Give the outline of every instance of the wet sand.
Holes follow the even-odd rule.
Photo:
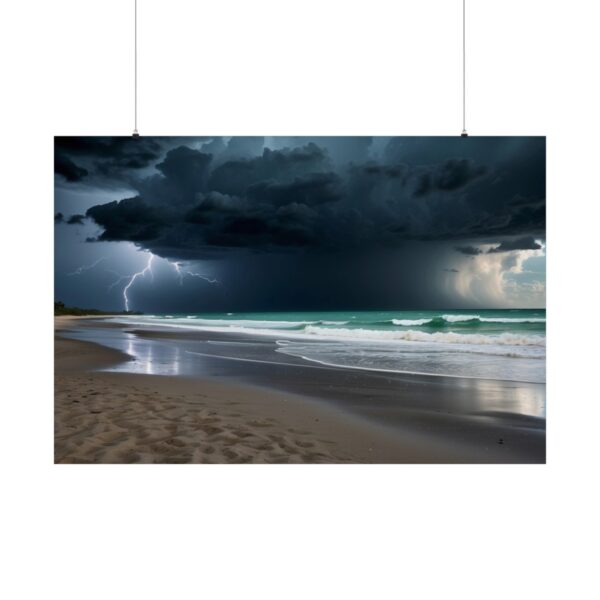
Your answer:
[[[545,419],[532,415],[534,402],[543,402],[545,386],[504,382],[366,372],[334,367],[322,367],[273,352],[272,342],[240,336],[191,334],[173,331],[135,331],[98,320],[59,319],[56,325],[70,335],[73,328],[88,341],[56,338],[55,462],[120,462],[392,463],[545,463]],[[149,343],[156,364],[170,365],[171,353],[183,349],[188,362],[182,361],[180,375],[144,374],[144,351]],[[115,336],[102,341],[112,348],[89,342],[112,330]],[[110,368],[121,372],[97,371]]]

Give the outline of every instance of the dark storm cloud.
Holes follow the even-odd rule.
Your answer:
[[[155,172],[131,181],[138,194],[130,199],[93,206],[86,214],[104,229],[97,240],[129,240],[168,258],[193,258],[225,251],[293,250],[307,252],[394,247],[415,241],[454,241],[457,252],[474,257],[482,252],[477,243],[496,244],[495,252],[506,252],[512,245],[534,248],[534,236],[545,233],[545,146],[543,138],[392,138],[384,142],[377,138],[297,138],[201,138],[170,148],[168,138],[111,141],[107,138],[74,141],[70,138],[58,138],[62,152],[70,151],[69,157],[91,157],[124,171],[127,160],[153,161]]]
[[[73,160],[77,158],[84,159],[92,159],[99,169],[108,172],[114,169],[137,169],[145,167],[152,161],[160,158],[161,145],[152,138],[114,137],[55,137],[55,148],[58,153]]]
[[[54,217],[54,220],[55,224],[58,224],[63,222],[64,220],[64,216],[62,212],[57,212]]]
[[[263,181],[250,185],[247,189],[247,194],[250,199],[259,202],[266,202],[281,206],[294,203],[312,206],[340,200],[342,196],[341,187],[341,179],[334,173],[317,173],[297,177],[291,182],[281,183],[273,180]]]
[[[168,152],[163,162],[159,163],[156,167],[165,177],[172,186],[188,193],[192,194],[204,190],[212,155],[182,146]]]
[[[472,246],[456,246],[455,249],[459,252],[468,256],[476,256],[482,254],[483,252],[480,248]]]
[[[296,137],[282,137],[267,138],[265,142],[269,148],[276,150],[281,150],[287,148],[296,148],[310,143],[314,144],[323,150],[337,167],[342,167],[351,164],[361,164],[369,161],[374,140],[379,138],[375,138],[368,136],[350,136],[332,137],[328,136],[306,137],[294,136]]]
[[[393,166],[381,165],[374,163],[370,163],[360,168],[362,172],[368,175],[389,177],[393,179],[400,178],[405,178],[409,172],[409,169],[407,165],[399,165]]]
[[[123,241],[144,242],[156,239],[162,230],[170,225],[167,216],[160,211],[148,206],[139,196],[92,207],[87,211],[86,216],[90,218],[105,229],[96,241]]]
[[[83,225],[84,220],[86,216],[82,214],[75,214],[70,216],[68,220],[65,222],[69,225]]]
[[[94,182],[116,180],[112,183],[132,180],[137,173],[154,165],[168,149],[178,142],[181,138],[111,137],[55,137],[55,172],[65,178],[67,182],[74,183],[84,180]],[[197,141],[208,140],[213,138],[196,138]]]
[[[310,144],[290,150],[273,151],[267,148],[258,157],[228,161],[216,168],[213,172],[209,182],[209,189],[229,194],[243,194],[249,186],[260,182],[273,181],[285,182],[296,176],[325,169],[329,166],[328,156],[325,151],[314,144]]]
[[[442,270],[444,270],[444,272],[453,273],[457,273],[461,272],[459,270],[454,268],[450,268],[450,269],[447,268]]]
[[[226,154],[230,157],[246,157],[261,154],[263,150],[265,141],[265,137],[240,136],[238,137],[232,137],[229,141],[226,147]]]
[[[455,159],[451,159],[436,167],[431,172],[423,173],[419,178],[417,186],[414,192],[416,196],[423,196],[433,191],[453,191],[464,187],[471,182],[482,176],[486,173],[486,167],[481,165],[477,166],[474,161],[463,159],[459,160]]]
[[[84,178],[89,173],[86,169],[77,165],[69,158],[63,154],[57,151],[55,154],[54,167],[55,173],[62,176],[69,182],[77,182]]]
[[[496,246],[487,250],[487,254],[509,252],[517,250],[538,250],[542,248],[541,244],[535,240],[534,236],[526,236],[518,238],[504,240]],[[482,249],[476,246],[467,245],[463,246],[456,246],[455,250],[468,256],[476,256],[485,253]]]
[[[496,247],[489,250],[488,253],[499,253],[517,250],[538,250],[542,248],[541,244],[536,241],[531,235],[513,240],[505,240]]]
[[[334,202],[336,198],[334,185],[338,182],[333,178],[304,178],[283,186],[285,190],[274,187],[268,187],[249,191],[248,197],[241,198],[213,192],[201,197],[199,202],[185,214],[185,223],[201,226],[204,244],[226,248],[241,247],[257,248],[274,247],[286,248],[304,246],[317,243],[313,220],[316,214],[306,203]],[[189,234],[198,234],[197,230],[187,230]],[[290,194],[291,200],[284,195],[286,190]],[[304,204],[293,199],[304,199]]]

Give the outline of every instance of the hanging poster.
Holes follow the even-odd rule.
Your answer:
[[[97,463],[238,463],[406,463],[545,463],[545,137],[203,137],[56,137],[55,144],[55,324],[56,328],[55,461]]]

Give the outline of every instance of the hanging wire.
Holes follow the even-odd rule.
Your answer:
[[[462,5],[462,76],[462,118],[463,124],[461,136],[465,137],[469,136],[466,130],[466,38],[465,31],[466,33],[465,19],[466,9],[465,5],[467,0],[463,0]]]
[[[134,0],[134,124],[133,137],[139,137],[139,133],[137,128],[138,110],[137,106],[138,104],[138,68],[137,45],[137,0]]]

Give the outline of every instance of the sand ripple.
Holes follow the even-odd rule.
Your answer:
[[[332,450],[333,443],[319,439],[308,431],[292,428],[273,418],[258,418],[240,411],[240,402],[213,398],[205,394],[173,394],[166,396],[148,386],[129,385],[120,380],[113,381],[108,374],[58,374],[55,383],[55,462],[60,463],[317,463],[348,462],[345,457]]]

